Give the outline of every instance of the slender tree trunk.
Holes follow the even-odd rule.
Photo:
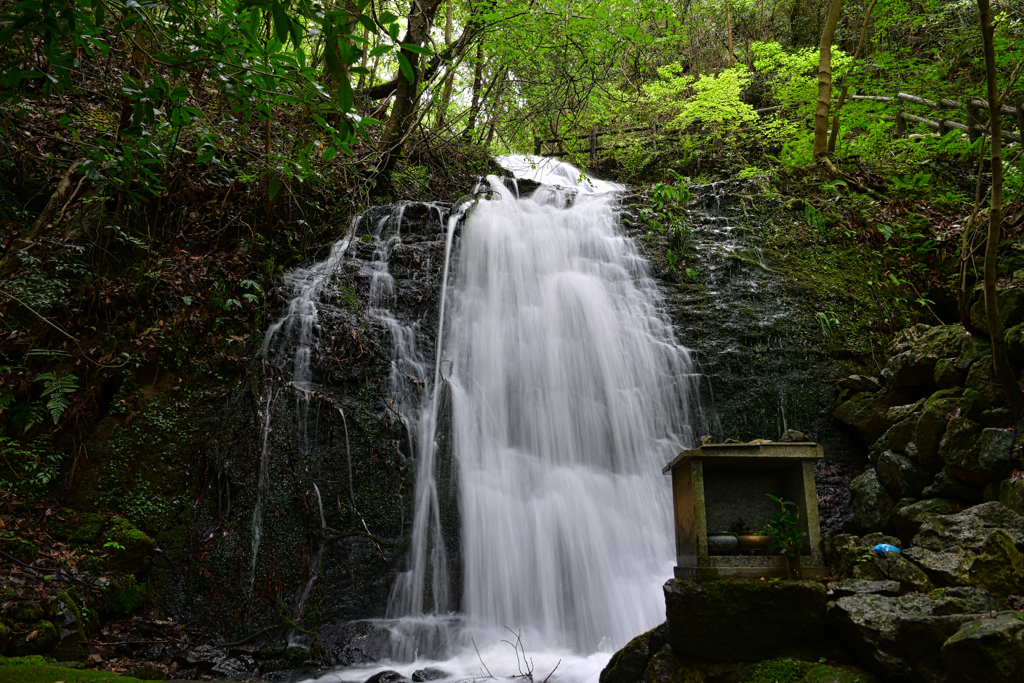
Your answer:
[[[445,76],[444,86],[442,97],[438,110],[437,125],[438,129],[443,129],[445,125],[445,120],[453,86],[454,71]],[[452,30],[453,26],[452,9],[452,0],[447,0],[446,9],[445,41],[446,47],[452,46]]]
[[[985,309],[991,344],[995,375],[1015,416],[1019,417],[1024,407],[1024,394],[1015,379],[1006,355],[1005,342],[998,309],[996,282],[996,270],[998,250],[1001,237],[1003,183],[1003,173],[1001,143],[1001,111],[994,46],[992,16],[989,0],[978,0],[981,18],[986,68],[988,101],[990,116],[992,184],[990,217],[984,264],[984,289]]]
[[[831,51],[833,39],[843,4],[843,0],[831,0],[831,5],[826,25],[822,34],[820,45],[818,83],[818,96],[815,114],[815,131],[813,152],[815,158],[826,155],[828,150],[828,134],[829,114],[831,95]]]
[[[728,33],[729,64],[731,68],[735,62],[733,39],[733,34],[731,20],[731,9],[729,0],[726,0],[727,21]]]
[[[480,105],[480,92],[482,85],[484,54],[482,42],[477,48],[476,64],[474,70],[474,78],[472,88],[472,94],[471,107],[466,128],[462,136],[469,139],[475,128]]]
[[[868,0],[865,9],[864,17],[858,44],[853,60],[846,75],[842,80],[842,90],[833,115],[831,135],[828,144],[828,154],[834,153],[840,126],[840,119],[839,114],[848,94],[848,78],[859,60],[863,55],[869,22],[876,0]]]

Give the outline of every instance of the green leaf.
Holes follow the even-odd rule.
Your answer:
[[[322,155],[322,162],[327,163],[333,159],[337,152],[336,146],[331,146],[324,151]]]
[[[384,25],[393,24],[398,18],[397,16],[388,11],[383,11],[379,16],[380,22],[382,26]]]
[[[269,199],[273,201],[277,194],[279,190],[279,181],[277,177],[273,177],[270,182],[268,188]]]
[[[274,0],[272,6],[272,10],[275,32],[277,38],[281,43],[285,43],[288,38],[290,30],[290,21],[283,5],[278,0]]]
[[[369,54],[369,57],[376,57],[384,54],[391,51],[392,47],[390,44],[383,44],[385,45],[380,45],[372,49]]]
[[[196,163],[207,163],[212,160],[215,154],[215,151],[210,151],[201,155],[196,159]]]
[[[412,67],[408,59],[401,52],[397,53],[400,69],[402,73],[410,83],[415,82],[415,75]]]
[[[351,110],[353,105],[353,93],[351,84],[348,78],[342,78],[339,82],[339,88],[338,92],[339,96],[339,105],[343,111],[347,112]]]
[[[328,47],[325,51],[325,55],[328,69],[332,77],[338,80],[342,80],[344,77],[344,66],[337,54],[328,44]]]
[[[428,48],[418,45],[411,43],[403,43],[402,46],[403,49],[423,55],[431,56],[434,54],[433,51]]]

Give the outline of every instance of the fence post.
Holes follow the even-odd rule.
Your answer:
[[[896,137],[904,137],[906,134],[906,121],[904,118],[904,113],[902,109],[899,109],[896,115],[895,129],[896,127]]]
[[[539,156],[541,152],[542,144],[540,137],[534,137],[534,155]]]
[[[979,107],[974,102],[972,97],[967,103],[968,133],[969,141],[973,144],[983,133],[976,129],[982,124],[979,114]]]
[[[1016,98],[1015,102],[1016,114],[1016,121],[1021,144],[1024,145],[1024,95],[1023,95]]]
[[[597,145],[597,131],[596,127],[592,129],[590,137],[590,163],[594,164],[596,159]]]

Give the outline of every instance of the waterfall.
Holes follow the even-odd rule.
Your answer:
[[[646,263],[617,227],[615,185],[585,178],[569,164],[559,164],[546,174],[531,166],[524,176],[557,181],[562,187],[543,186],[524,200],[497,178],[489,178],[492,199],[478,202],[465,220],[452,284],[450,320],[441,324],[432,401],[433,417],[423,424],[435,429],[439,393],[450,392],[452,456],[458,468],[463,582],[462,610],[469,625],[523,629],[544,643],[582,654],[620,645],[664,619],[660,585],[671,575],[674,559],[670,486],[660,469],[679,449],[693,444],[695,371],[687,350],[677,342]],[[437,493],[433,471],[438,435],[429,429],[420,433],[417,500],[433,501],[417,508],[410,570],[398,582],[392,613],[441,612],[439,577],[446,577],[445,550],[438,542]],[[446,381],[438,377],[442,361],[450,371]],[[434,594],[434,605],[423,603],[427,593]],[[523,167],[521,157],[505,161]]]
[[[396,301],[388,258],[398,243],[406,204],[400,204],[370,225],[370,316],[388,332],[391,342],[390,408],[405,424],[417,466],[407,569],[394,580],[388,617],[372,624],[390,643],[376,667],[400,667],[441,660],[451,676],[475,675],[483,659],[498,676],[518,661],[501,641],[516,631],[541,677],[561,662],[555,681],[593,681],[611,652],[665,619],[661,585],[671,576],[674,557],[670,482],[660,468],[699,434],[695,366],[674,332],[648,264],[618,226],[619,185],[589,178],[569,164],[530,157],[510,157],[500,160],[521,179],[544,183],[529,196],[520,198],[520,185],[489,176],[444,220],[444,257],[434,353],[424,352],[421,320],[399,320],[390,310]],[[277,330],[294,325],[313,278],[300,274],[292,309],[269,330],[264,346],[271,349]],[[303,362],[298,348],[292,366],[298,381]],[[371,670],[336,674],[347,681]],[[301,325],[288,336],[305,339]]]

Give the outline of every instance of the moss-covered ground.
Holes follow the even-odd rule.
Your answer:
[[[140,683],[140,679],[104,671],[68,668],[59,665],[40,656],[12,657],[0,657],[0,679],[5,683]]]

